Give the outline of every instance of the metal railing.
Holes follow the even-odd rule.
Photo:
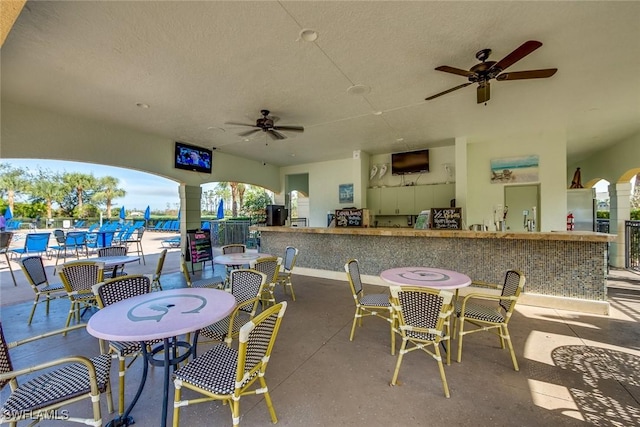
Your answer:
[[[249,239],[249,228],[251,224],[251,221],[221,220],[211,220],[210,223],[211,236],[212,246],[221,246],[231,244],[246,244]]]
[[[640,271],[640,221],[625,221],[625,268]]]

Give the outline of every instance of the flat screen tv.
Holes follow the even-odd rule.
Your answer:
[[[212,173],[212,150],[187,144],[180,142],[175,142],[175,168],[206,173]]]
[[[429,150],[425,149],[426,150],[421,150],[409,152],[396,153],[392,153],[391,169],[392,175],[401,175],[415,173],[429,172]]]

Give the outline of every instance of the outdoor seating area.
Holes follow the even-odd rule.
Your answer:
[[[397,290],[363,283],[355,260],[348,260],[339,278],[308,277],[292,267],[289,278],[295,285],[295,302],[288,288],[272,286],[278,277],[274,267],[254,275],[258,281],[243,277],[264,260],[272,262],[275,256],[261,258],[255,250],[246,249],[248,267],[231,270],[230,289],[249,308],[242,322],[232,321],[239,309],[217,325],[224,324],[221,335],[197,337],[197,364],[188,356],[169,380],[167,426],[177,417],[181,426],[226,425],[261,426],[277,419],[279,425],[420,425],[419,419],[446,419],[458,426],[488,423],[501,426],[513,425],[513,418],[496,419],[495,408],[514,407],[529,408],[518,415],[518,425],[637,425],[640,421],[637,410],[640,352],[634,347],[639,337],[640,291],[610,288],[612,311],[609,317],[522,305],[506,305],[509,330],[500,330],[500,338],[490,333],[464,336],[464,358],[457,362],[458,335],[471,330],[472,315],[480,310],[453,304],[440,296],[456,297],[454,291],[415,290],[396,285]],[[41,306],[29,324],[30,312],[37,305],[25,275],[17,270],[18,286],[13,286],[8,271],[0,271],[3,300],[0,319],[7,342],[20,341],[61,329],[69,317],[72,330],[80,318],[80,328],[9,350],[16,369],[71,356],[99,357],[101,341],[83,326],[109,305],[114,307],[136,294],[155,298],[192,287],[193,292],[224,292],[217,289],[227,273],[225,264],[215,263],[193,273],[178,251],[163,250],[158,239],[146,234],[143,238],[148,265],[136,262],[127,263],[127,275],[105,281],[114,285],[109,302],[100,301],[99,284],[87,292],[78,290],[50,301],[47,315]],[[112,365],[110,379],[111,393],[118,396],[118,405],[109,406],[111,397],[102,385],[99,406],[103,424],[115,418],[131,416],[137,425],[158,425],[163,401],[165,374],[164,361],[154,369],[143,370],[145,356],[132,358],[141,348],[128,352],[109,340],[119,362]],[[100,282],[92,274],[61,272],[64,264],[78,270],[89,268],[83,258],[63,261],[36,255],[31,257],[42,262],[46,287],[73,275],[76,282]],[[381,315],[362,320],[353,306],[373,295],[384,295],[389,306],[380,304]],[[74,416],[92,419],[96,410],[87,399],[63,406]],[[269,395],[243,392],[251,383],[236,382],[236,372],[263,372],[264,376],[247,374],[256,381],[247,391],[268,388]],[[174,312],[155,302],[157,309],[145,312],[157,317],[174,316],[200,304],[185,306]],[[215,384],[201,383],[203,368],[232,385],[224,391]],[[505,274],[505,301],[525,282]],[[473,286],[463,275],[453,276],[444,286]],[[70,299],[94,297],[85,313],[79,301],[70,311]],[[177,354],[182,355],[194,336],[175,342]],[[200,404],[171,409],[171,402],[185,402],[204,397]],[[395,354],[390,350],[389,327],[400,344]],[[427,311],[434,314],[429,323],[413,323]],[[270,282],[274,301],[261,305]],[[152,276],[162,281],[161,287],[150,290]],[[7,387],[0,392],[2,403],[6,401],[11,391]],[[255,354],[269,355],[268,369],[258,361],[265,360]],[[473,287],[473,293],[487,293],[486,285]],[[465,313],[464,327],[452,320]],[[502,338],[510,340],[513,352],[501,344]],[[213,257],[222,256],[221,247],[213,247]],[[519,370],[514,369],[510,353],[516,355]],[[276,338],[272,347],[268,344],[271,331]],[[142,383],[140,399],[131,405]],[[166,304],[192,304],[168,299]],[[393,321],[389,322],[389,307],[394,307]],[[477,394],[491,384],[491,393]],[[286,315],[275,316],[286,305]],[[357,328],[357,337],[351,341],[353,328]],[[104,325],[129,332],[133,329]],[[204,284],[200,288],[192,286],[197,280]],[[417,335],[420,328],[426,328],[424,336]],[[242,333],[244,324],[253,325]],[[177,319],[168,322],[177,328]],[[397,280],[391,273],[386,279]]]

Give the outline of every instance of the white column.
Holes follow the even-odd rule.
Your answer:
[[[181,183],[179,187],[180,205],[180,229],[182,246],[183,252],[185,247],[187,239],[186,234],[186,229],[197,229],[201,227],[201,204],[202,188],[199,186],[191,186]]]
[[[610,244],[609,264],[614,267],[621,268],[625,268],[625,221],[630,219],[630,206],[631,182],[625,183],[617,183],[609,185],[610,207],[610,218],[609,225],[611,234],[617,234],[616,241]]]

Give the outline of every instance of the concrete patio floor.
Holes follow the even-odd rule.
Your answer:
[[[635,277],[621,272],[610,281],[611,312],[609,316],[589,315],[573,312],[519,305],[509,326],[521,370],[514,372],[507,350],[501,350],[497,338],[489,334],[475,334],[465,338],[462,363],[453,362],[445,369],[451,393],[450,400],[444,397],[436,362],[423,353],[415,352],[405,356],[399,377],[401,385],[389,387],[397,356],[390,356],[388,324],[377,318],[365,318],[352,343],[349,337],[354,308],[347,282],[298,275],[293,278],[297,301],[289,303],[266,376],[280,426],[399,426],[403,425],[506,426],[592,425],[607,426],[640,426],[640,287],[635,284]],[[12,341],[63,327],[69,307],[67,300],[54,300],[49,316],[45,316],[44,305],[38,307],[32,326],[26,326],[34,295],[16,264],[12,262],[19,285],[14,287],[5,264],[0,266],[1,319],[7,340]],[[70,354],[94,355],[99,352],[97,340],[84,331],[77,331],[65,337],[57,337],[15,349],[11,353],[15,364],[20,367]],[[159,424],[162,395],[162,370],[152,367],[142,396],[132,413],[138,426],[155,426]],[[206,403],[185,408],[181,411],[181,424],[186,426],[231,425],[230,408],[217,403]],[[271,423],[262,397],[250,396],[241,400],[241,426],[263,426]],[[160,241],[169,236],[147,232],[145,236],[146,265],[130,264],[125,269],[131,274],[153,272],[161,248]],[[179,267],[180,250],[170,248],[161,282],[166,289],[185,286]],[[140,378],[142,362],[138,359],[127,373],[126,401],[132,400]],[[80,402],[69,408],[89,415],[90,409],[88,402]],[[115,403],[117,407],[117,369],[114,365],[112,380]],[[103,399],[103,420],[109,421],[116,414],[107,414]],[[279,288],[276,298],[290,301]],[[56,280],[51,267],[47,267],[50,281]],[[213,275],[208,263],[203,275]],[[0,393],[4,402],[8,392],[6,388]],[[379,292],[379,287],[367,286],[371,291]],[[61,425],[48,421],[38,425]]]

